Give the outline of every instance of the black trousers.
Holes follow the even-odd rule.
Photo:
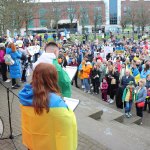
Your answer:
[[[112,99],[114,99],[114,97],[116,94],[117,89],[117,85],[116,84],[112,85],[114,84],[110,84],[108,88],[110,97]]]
[[[121,87],[119,87],[116,92],[116,104],[117,108],[123,109],[123,104],[122,100],[123,90],[125,90]]]
[[[24,69],[22,73],[22,76],[21,81],[27,82],[26,81],[26,69]]]
[[[12,85],[13,87],[16,83],[16,79],[12,78]]]
[[[1,70],[3,81],[6,81],[7,79],[7,65],[4,63],[0,63],[1,67]]]
[[[149,113],[150,111],[150,97],[146,98],[144,109],[146,112],[147,108],[147,104],[148,105]]]
[[[143,109],[145,108],[141,107],[137,107],[137,103],[136,105],[136,112],[137,116],[142,117],[143,117]]]
[[[75,82],[75,86],[78,87],[77,81],[78,77],[78,70],[75,75],[73,80],[72,79],[72,84],[73,86],[73,81],[76,81]]]
[[[99,94],[99,90],[100,82],[96,80],[91,81],[93,82],[93,85],[94,91],[92,92],[97,93]]]

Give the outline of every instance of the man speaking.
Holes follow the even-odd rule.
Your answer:
[[[69,97],[70,99],[71,95],[71,80],[68,75],[58,63],[57,59],[59,54],[59,49],[56,43],[54,42],[50,42],[46,45],[45,49],[45,53],[43,53],[33,65],[33,69],[34,68],[40,63],[49,63],[54,65],[55,66],[58,73],[58,83],[61,93],[63,97]]]

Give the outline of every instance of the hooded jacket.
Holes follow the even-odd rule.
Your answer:
[[[57,71],[58,75],[58,83],[61,93],[63,97],[71,97],[71,81],[68,75],[58,63],[58,62],[54,53],[43,53],[33,65],[33,69],[34,68],[40,63],[49,63],[54,65]]]
[[[90,64],[85,64],[87,65],[82,65],[83,75],[82,73],[83,79],[86,79],[90,77],[90,74],[92,69],[92,65]]]
[[[22,54],[18,51],[13,52],[11,48],[6,48],[6,54],[9,54],[14,61],[14,64],[9,66],[10,72],[10,77],[16,79],[17,78],[21,78],[22,75],[21,70],[21,64],[20,60],[22,56]]]
[[[33,150],[76,150],[77,148],[77,132],[76,119],[74,113],[70,110],[62,99],[61,97],[54,93],[50,93],[49,96],[49,107],[50,109],[48,113],[44,110],[44,112],[40,115],[35,114],[34,108],[32,106],[33,99],[34,93],[31,85],[30,84],[26,84],[23,89],[19,92],[19,96],[21,105],[21,113],[22,131],[22,135],[23,143],[28,149]]]

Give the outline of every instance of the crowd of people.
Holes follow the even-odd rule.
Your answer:
[[[150,45],[149,40],[140,38],[139,40],[135,40],[132,38],[127,38],[124,36],[123,38],[119,39],[112,35],[109,40],[104,39],[101,41],[96,40],[95,42],[85,41],[85,38],[83,41],[75,40],[72,45],[65,45],[56,44],[59,45],[59,54],[57,54],[58,62],[62,68],[67,66],[76,66],[78,70],[72,82],[72,86],[75,80],[75,86],[82,89],[89,94],[101,95],[102,100],[111,104],[115,101],[117,108],[125,109],[125,115],[128,119],[132,116],[131,112],[132,104],[135,103],[136,108],[138,116],[143,117],[143,111],[147,109],[147,105],[149,113],[150,111],[150,61],[149,57]],[[4,82],[10,82],[10,79],[8,79],[7,72],[9,71],[12,82],[12,89],[16,89],[20,87],[19,82],[27,82],[27,78],[30,69],[31,70],[40,62],[47,62],[50,56],[51,61],[53,60],[52,56],[47,55],[48,52],[44,52],[44,42],[40,40],[39,36],[35,36],[21,37],[18,36],[10,40],[10,38],[1,38],[0,45],[0,61],[2,78]],[[39,45],[42,50],[35,54],[31,56],[28,50],[28,46]],[[10,55],[13,61],[13,64],[6,63],[5,55]],[[110,52],[104,47],[111,47],[112,51]],[[22,41],[22,44],[19,43],[16,41]]]
[[[116,102],[116,107],[120,108],[125,110],[125,116],[129,119],[132,115],[131,110],[133,103],[136,109],[137,116],[143,117],[143,111],[146,111],[148,105],[148,111],[150,114],[150,99],[149,95],[150,87],[150,58],[149,54],[150,52],[150,48],[149,41],[146,39],[133,40],[124,36],[122,39],[118,39],[113,36],[108,40],[104,40],[100,42],[97,39],[94,43],[84,41],[80,42],[76,39],[75,44],[70,46],[65,49],[60,49],[59,62],[64,68],[67,65],[74,66],[78,66],[78,70],[72,82],[72,85],[75,80],[75,85],[78,89],[81,84],[81,87],[86,93],[90,94],[94,94],[96,95],[100,93],[102,100],[111,104]],[[109,53],[105,47],[110,47],[114,50]]]
[[[97,40],[93,42],[88,41],[84,38],[82,42],[77,39],[71,44],[66,42],[61,42],[55,37],[53,37],[54,42],[49,42],[46,40],[48,36],[45,35],[43,41],[40,36],[32,36],[22,37],[18,36],[14,38],[6,37],[0,38],[0,69],[3,82],[12,82],[12,89],[16,89],[20,88],[20,82],[26,83],[19,93],[19,97],[21,106],[22,121],[22,128],[23,144],[29,149],[37,150],[46,149],[73,150],[77,150],[77,126],[74,112],[70,109],[68,107],[63,99],[63,97],[71,98],[71,84],[75,84],[76,88],[82,89],[85,93],[99,96],[99,99],[110,104],[116,103],[116,107],[124,110],[125,117],[129,118],[132,117],[132,108],[135,107],[137,116],[143,118],[143,111],[147,111],[147,105],[149,114],[150,112],[150,42],[146,39],[139,38],[136,42],[133,38],[127,38],[124,36],[121,40],[111,34],[110,39]],[[76,67],[77,70],[72,81],[65,70],[66,66]],[[32,79],[28,80],[29,73],[32,73]]]

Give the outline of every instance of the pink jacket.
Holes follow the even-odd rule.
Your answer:
[[[5,62],[4,57],[5,55],[5,51],[4,50],[0,50],[0,63],[4,63]]]

